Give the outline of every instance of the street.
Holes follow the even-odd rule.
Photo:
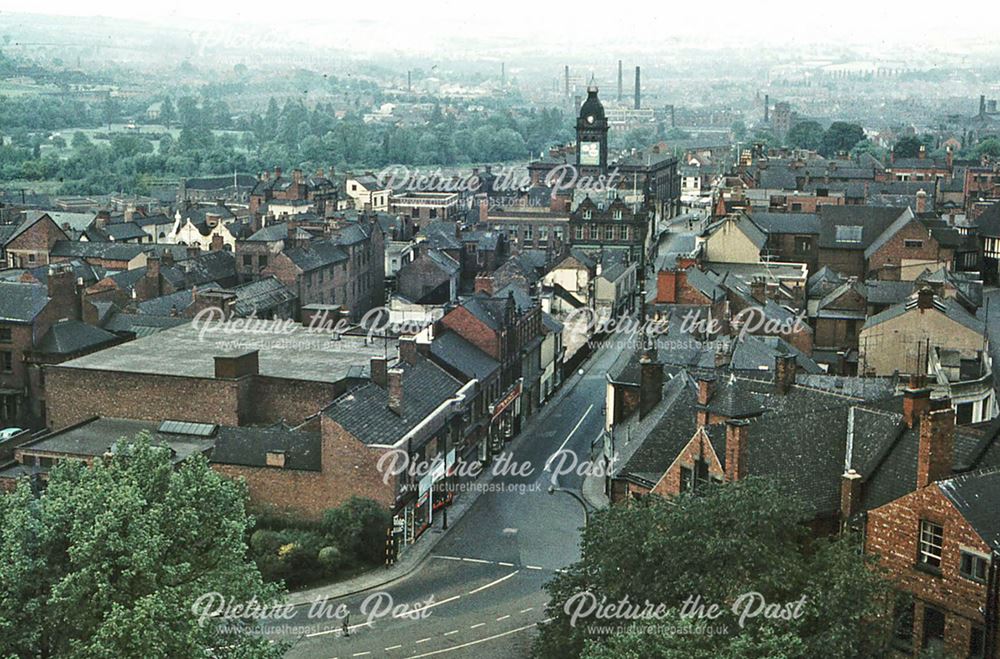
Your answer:
[[[507,658],[528,656],[536,624],[543,619],[547,597],[542,587],[555,573],[579,558],[578,542],[584,514],[579,502],[565,493],[548,494],[551,474],[543,470],[549,457],[561,448],[572,453],[585,465],[591,444],[602,432],[605,373],[621,350],[617,342],[598,351],[585,365],[583,373],[563,398],[542,409],[527,425],[513,452],[513,465],[530,464],[533,470],[528,476],[498,475],[461,519],[451,524],[427,560],[413,573],[375,592],[389,593],[395,605],[408,604],[418,611],[413,615],[385,616],[369,623],[359,612],[370,591],[332,602],[333,606],[344,603],[352,613],[350,637],[342,637],[341,620],[310,620],[307,607],[298,608],[294,620],[282,620],[280,624],[311,628],[295,636],[289,658],[391,656],[416,658],[443,655]],[[579,492],[584,477],[577,472],[559,478],[560,486]],[[440,531],[438,521],[429,533]]]

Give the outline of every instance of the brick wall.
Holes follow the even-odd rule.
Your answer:
[[[463,307],[459,306],[448,313],[440,321],[442,326],[455,332],[487,354],[499,361],[504,361],[500,353],[500,347],[497,333],[484,324]]]
[[[699,428],[653,489],[653,493],[666,497],[677,496],[681,491],[681,468],[685,467],[694,470],[695,463],[700,458],[709,463],[709,474],[722,479],[724,475],[722,466],[703,429]]]
[[[914,639],[917,646],[923,637],[923,608],[926,603],[945,613],[945,643],[956,656],[968,656],[970,628],[974,624],[982,626],[985,620],[979,610],[986,600],[986,586],[964,578],[959,573],[961,547],[989,554],[989,548],[941,492],[935,483],[869,512],[867,521],[866,552],[877,555],[898,588],[912,594],[916,602],[914,621]],[[932,521],[943,526],[942,564],[939,576],[916,569],[920,520]]]
[[[953,251],[949,249],[942,249],[938,243],[918,221],[911,221],[894,235],[871,256],[868,262],[868,268],[869,272],[879,273],[888,263],[900,267],[906,259],[933,263],[941,262],[950,264],[954,256]],[[920,247],[906,247],[906,240],[915,241],[920,241]]]

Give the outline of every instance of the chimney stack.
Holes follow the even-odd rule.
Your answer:
[[[751,297],[756,301],[762,304],[766,303],[766,283],[762,277],[755,277],[751,282],[750,287]]]
[[[416,338],[412,336],[402,336],[399,340],[399,354],[401,361],[414,366],[418,360],[418,354]]]
[[[388,383],[387,370],[387,359],[384,357],[372,357],[370,363],[371,380],[379,387],[386,388]]]
[[[947,409],[931,410],[920,417],[918,458],[917,489],[923,488],[932,483],[949,478],[952,474],[954,447],[955,415],[949,403]]]
[[[403,394],[402,382],[403,370],[399,368],[392,368],[387,371],[388,408],[398,416],[402,416]]]
[[[985,117],[986,111],[986,99],[985,95],[981,95],[980,98],[979,117]]]
[[[842,522],[846,522],[859,512],[862,493],[862,476],[855,469],[850,469],[842,475],[841,484],[841,518]]]
[[[662,397],[663,379],[663,372],[662,365],[655,359],[655,351],[650,349],[645,351],[640,360],[640,388],[639,419],[645,417],[660,401]]]
[[[744,419],[728,419],[726,423],[725,454],[725,481],[730,482],[738,481],[746,477],[746,455],[748,428],[749,422]]]
[[[911,374],[907,388],[903,392],[903,412],[904,420],[909,428],[913,428],[918,422],[921,416],[929,410],[930,406],[930,398],[931,390],[925,387],[922,376]]]
[[[927,197],[927,192],[920,188],[916,194],[916,213],[926,213]]]
[[[769,94],[765,94],[764,105],[764,122],[769,124]]]
[[[697,425],[702,426],[708,425],[708,420],[709,414],[707,408],[714,394],[715,388],[715,380],[714,376],[707,375],[698,378],[697,383],[698,388],[697,401],[698,409],[696,417]]]
[[[932,289],[928,287],[923,287],[918,291],[917,298],[917,308],[924,310],[934,307],[934,294]]]
[[[569,65],[565,65],[564,72],[565,96],[568,98],[570,94],[570,82]]]
[[[918,155],[918,159],[923,160],[926,158],[926,146],[922,144],[921,144],[919,148]]]
[[[635,79],[634,102],[634,109],[637,110],[641,109],[641,95],[640,72],[640,66],[635,66]]]
[[[775,363],[774,382],[777,393],[782,395],[787,394],[796,381],[796,357],[793,355],[779,355],[775,357]]]

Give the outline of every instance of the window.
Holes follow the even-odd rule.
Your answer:
[[[555,240],[562,242],[564,238],[564,233],[562,227],[553,227],[553,235]]]
[[[28,253],[28,262],[33,264],[36,260],[36,256],[34,253],[30,253],[29,255]]]
[[[8,343],[12,341],[12,332],[11,328],[7,327],[0,327],[0,342]]]
[[[693,491],[694,485],[693,471],[690,467],[681,466],[680,471],[680,492],[686,492]]]
[[[259,268],[265,268],[267,265],[268,261],[268,257],[265,255],[260,255],[258,258],[258,264]]]
[[[945,625],[945,614],[931,606],[925,604],[924,607],[922,648],[927,649],[941,648],[943,644]]]
[[[969,652],[968,656],[972,659],[983,659],[985,656],[985,632],[984,628],[976,626],[972,626],[970,631]]]
[[[530,224],[525,226],[524,233],[524,238],[527,242],[533,239],[533,228]]]
[[[982,555],[964,550],[962,550],[960,556],[960,567],[959,571],[962,577],[975,581],[985,583],[989,564],[989,559]]]
[[[604,236],[605,240],[614,240],[614,231],[615,225],[605,225],[605,234]]]
[[[615,209],[613,215],[614,219],[617,220],[621,220],[622,218],[622,210],[620,209]]]
[[[13,357],[12,352],[8,351],[0,351],[0,371],[5,372],[11,372],[13,369]]]
[[[904,242],[904,247],[910,249],[919,249],[923,247],[923,240],[907,239]]]
[[[599,240],[599,227],[596,225],[591,225],[589,229],[589,236],[591,240]]]
[[[836,225],[835,230],[835,238],[836,242],[847,243],[862,243],[863,227],[859,225],[858,226],[850,225]]]
[[[920,564],[939,569],[941,564],[941,553],[943,541],[943,530],[942,526],[930,521],[922,520],[920,524],[919,551],[918,562]]]
[[[592,219],[592,211],[588,209],[589,210],[584,210],[582,214],[583,219],[588,220]]]
[[[812,242],[811,238],[807,236],[796,236],[794,240],[794,248],[796,254],[807,254],[811,252]]]
[[[802,204],[799,202],[793,202],[791,205],[791,210],[794,212],[800,212],[802,209]]]
[[[252,265],[252,256],[250,255],[243,255],[242,258],[242,262],[244,267],[251,267]]]
[[[576,240],[583,240],[584,236],[584,228],[581,226],[576,226],[574,234]]]
[[[956,410],[956,424],[961,425],[966,425],[973,422],[974,410],[974,403],[970,402],[963,403],[958,403]]]
[[[548,239],[548,227],[544,226],[540,226],[538,230],[538,240],[541,242],[546,242]]]

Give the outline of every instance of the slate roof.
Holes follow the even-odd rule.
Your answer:
[[[764,232],[770,234],[820,234],[820,223],[818,215],[813,213],[783,213],[754,211],[751,216],[752,222]]]
[[[51,256],[74,258],[97,258],[121,261],[129,261],[142,253],[149,251],[152,246],[129,243],[81,241],[60,240],[55,242],[50,252]]]
[[[232,288],[231,291],[237,295],[233,313],[238,317],[247,317],[256,312],[266,311],[288,303],[296,299],[296,294],[273,275]]]
[[[174,293],[139,302],[137,306],[139,313],[160,316],[171,316],[173,311],[182,312],[192,304],[193,300],[193,294],[191,290],[187,289],[178,291]]]
[[[1000,201],[993,204],[983,211],[976,220],[978,235],[984,236],[1000,237]]]
[[[469,379],[485,380],[499,369],[499,363],[477,347],[456,333],[452,332],[447,332],[434,338],[430,345],[430,351],[432,356],[454,371],[462,374]]]
[[[950,319],[975,332],[981,334],[985,333],[985,327],[984,323],[972,315],[953,298],[942,298],[935,296],[933,308],[942,313]],[[876,326],[894,318],[901,316],[917,308],[916,293],[906,301],[890,307],[868,318],[864,324],[863,329],[867,329]]]
[[[388,408],[388,391],[372,382],[361,386],[340,397],[327,408],[324,414],[367,445],[393,445],[460,389],[462,384],[428,359],[421,359],[414,365],[402,363],[397,366],[402,369],[402,413],[398,415]]]
[[[139,226],[133,222],[119,222],[106,224],[103,231],[110,240],[121,241],[143,239],[147,238],[148,234]]]
[[[828,266],[824,266],[808,278],[807,285],[808,296],[812,298],[816,298],[824,296],[846,281],[846,277]]]
[[[764,372],[773,370],[776,357],[780,355],[795,355],[797,366],[810,374],[821,374],[825,372],[819,365],[804,353],[790,344],[780,337],[774,336],[761,336],[747,335],[736,341],[730,361],[730,369],[744,371]]]
[[[820,248],[831,249],[865,249],[893,223],[903,212],[899,208],[868,206],[839,206],[825,205],[819,207],[820,230],[818,244]],[[845,242],[836,240],[836,226],[863,226],[861,242]]]
[[[191,319],[182,317],[162,316],[156,316],[149,314],[129,313],[113,310],[103,324],[104,329],[119,334],[132,334],[138,338],[148,336],[163,330],[189,323]]]
[[[864,252],[865,258],[869,258],[910,222],[916,219],[911,209],[907,208],[866,247]]]
[[[936,483],[940,490],[946,496],[980,536],[994,550],[1000,550],[1000,516],[997,511],[1000,510],[1000,470],[995,469],[961,476]]]
[[[318,240],[301,247],[294,247],[284,250],[284,254],[299,268],[304,272],[307,272],[345,261],[349,258],[347,252],[337,244],[328,240]]]
[[[79,352],[96,349],[101,346],[118,340],[117,336],[100,328],[72,319],[66,319],[53,324],[35,347],[36,352],[52,355],[71,355]]]
[[[0,321],[9,323],[30,324],[34,319],[44,308],[49,300],[47,287],[41,284],[0,281]]]
[[[215,446],[211,456],[211,463],[256,467],[267,467],[266,457],[268,452],[283,452],[285,457],[284,467],[271,467],[275,469],[287,469],[305,471],[321,471],[321,437],[319,432],[306,432],[278,427],[234,427],[220,426],[215,436]]]
[[[456,227],[454,222],[448,221],[433,221],[422,226],[418,235],[425,237],[429,244],[437,249],[450,250],[460,250],[462,247],[461,241],[456,237]]]

